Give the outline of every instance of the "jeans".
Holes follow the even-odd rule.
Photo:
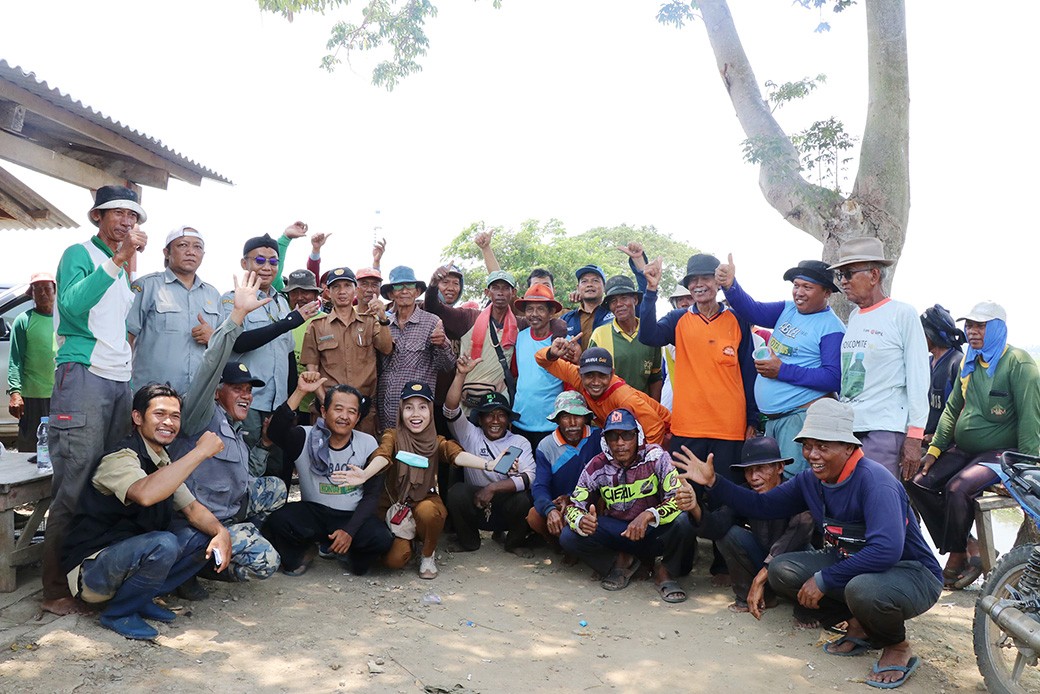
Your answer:
[[[617,554],[622,552],[638,557],[652,559],[662,555],[665,567],[673,578],[688,574],[692,568],[694,552],[696,545],[696,536],[686,514],[682,514],[670,523],[656,527],[647,527],[643,540],[633,541],[620,535],[628,526],[630,522],[602,515],[597,518],[597,529],[591,536],[583,537],[565,525],[560,537],[560,543],[565,553],[576,556],[602,576],[606,576],[614,565]]]
[[[809,466],[803,455],[801,444],[794,440],[795,436],[800,432],[806,418],[807,408],[799,409],[784,417],[777,419],[767,420],[765,426],[765,435],[774,438],[778,443],[782,457],[794,460],[785,466],[783,472],[784,480],[790,479]]]
[[[80,574],[81,596],[87,602],[101,602],[107,599],[108,603],[102,614],[112,617],[121,617],[137,614],[142,607],[156,596],[170,592],[197,573],[205,565],[205,550],[210,541],[209,537],[188,528],[177,532],[153,531],[119,542],[101,551],[96,558],[83,561]]]
[[[842,589],[828,589],[816,609],[806,608],[797,603],[797,595],[803,584],[819,571],[840,561],[834,550],[814,550],[784,554],[771,560],[768,577],[769,583],[777,593],[795,602],[795,617],[800,621],[818,620],[824,628],[853,617],[858,620],[867,633],[867,639],[874,648],[882,648],[903,642],[906,638],[905,621],[929,610],[937,602],[942,590],[942,584],[921,562],[910,560],[898,561],[888,570],[876,573],[866,573],[856,576]]]

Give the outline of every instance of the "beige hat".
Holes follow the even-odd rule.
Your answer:
[[[824,441],[849,443],[860,447],[861,443],[853,434],[854,412],[852,406],[830,398],[823,398],[811,404],[807,411],[806,417],[802,429],[793,439],[798,442],[808,438]]]
[[[995,302],[989,301],[984,301],[975,305],[967,315],[957,319],[959,321],[968,320],[979,323],[984,323],[994,319],[998,319],[1006,322],[1006,312],[1004,308]]]
[[[839,260],[828,268],[832,270],[854,263],[867,262],[877,263],[884,266],[893,265],[894,261],[885,259],[883,244],[880,239],[869,237],[857,237],[844,242],[839,249]]]

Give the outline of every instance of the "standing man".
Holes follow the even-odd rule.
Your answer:
[[[137,253],[145,248],[148,236],[137,226],[147,218],[135,192],[122,186],[105,186],[97,190],[94,205],[87,214],[99,232],[89,240],[69,247],[62,255],[56,276],[57,294],[55,321],[58,342],[57,363],[49,424],[49,442],[54,471],[52,484],[53,498],[49,511],[43,562],[43,610],[60,615],[84,611],[72,597],[61,567],[61,550],[66,531],[94,462],[129,433],[131,402],[131,348],[127,340],[126,320],[133,301],[130,269]]]
[[[838,392],[841,379],[840,347],[845,327],[827,304],[831,294],[838,291],[832,280],[832,274],[825,262],[806,259],[784,273],[784,280],[792,282],[792,300],[766,303],[757,302],[748,295],[735,279],[735,267],[731,253],[728,263],[720,265],[715,273],[730,306],[738,316],[751,324],[773,329],[766,354],[755,359],[754,365],[758,374],[754,384],[756,405],[766,418],[765,433],[777,441],[783,456],[794,461],[783,468],[783,478],[789,479],[808,466],[794,437],[801,429],[807,409],[812,402]]]
[[[882,464],[899,479],[910,480],[920,467],[922,441],[929,414],[928,398],[930,374],[927,346],[922,326],[914,307],[889,299],[883,285],[887,269],[894,262],[885,259],[882,242],[875,238],[859,237],[842,244],[838,262],[830,267],[849,301],[856,305],[850,315],[841,350],[842,377],[840,401],[849,403],[855,412],[854,432],[863,445],[864,455]]]
[[[53,275],[46,273],[37,273],[31,276],[29,293],[34,298],[34,307],[16,318],[11,329],[11,340],[8,373],[9,414],[19,420],[17,445],[19,452],[35,452],[37,441],[36,433],[42,417],[48,416],[54,377],[56,348],[53,315],[55,296],[55,283]]]
[[[518,372],[514,408],[520,417],[514,426],[515,431],[528,439],[533,448],[537,448],[541,440],[556,428],[551,416],[556,398],[563,389],[563,382],[539,366],[534,356],[538,350],[550,346],[553,339],[550,324],[553,315],[557,314],[562,307],[555,299],[551,288],[541,283],[529,287],[523,298],[516,301],[516,309],[523,314],[529,326],[518,333],[516,345],[515,361]]]
[[[579,307],[563,314],[561,318],[567,325],[569,338],[581,333],[581,348],[583,352],[590,344],[593,331],[597,328],[610,322],[612,317],[609,309],[604,302],[604,296],[606,280],[605,274],[601,267],[591,264],[579,268],[574,275],[578,281],[577,296],[580,303]],[[635,275],[640,292],[645,290],[645,280],[643,273],[646,263],[646,258],[642,244],[638,242],[631,242],[624,246],[618,246],[618,250],[629,256],[629,265]]]
[[[290,307],[294,309],[299,309],[312,302],[318,301],[322,294],[322,288],[318,287],[315,273],[309,269],[292,271],[289,275],[285,290]],[[319,308],[318,312],[303,323],[292,330],[296,374],[307,372],[306,363],[302,359],[302,348],[305,335],[310,324],[316,319],[327,314]],[[306,421],[310,422],[311,412],[311,406],[314,400],[313,394],[308,394],[300,404],[299,411]],[[316,237],[325,235],[314,234]]]
[[[127,321],[130,344],[134,348],[132,378],[133,384],[138,387],[153,383],[167,383],[179,393],[185,393],[198,369],[212,332],[223,321],[219,291],[196,275],[205,253],[204,239],[197,230],[188,226],[182,226],[168,233],[163,251],[166,270],[142,276],[130,284],[135,296]]]
[[[605,303],[614,320],[595,329],[589,342],[590,346],[602,347],[611,353],[616,373],[630,385],[657,401],[661,400],[662,385],[661,360],[661,348],[644,345],[638,339],[639,318],[638,307],[642,299],[642,293],[638,291],[630,278],[620,275],[609,278],[606,285]]]
[[[311,399],[316,396],[318,402],[324,402],[326,389],[338,384],[354,386],[371,402],[376,394],[378,380],[377,367],[377,354],[389,355],[393,348],[388,318],[380,303],[373,315],[361,313],[354,304],[357,287],[354,273],[347,267],[332,269],[326,279],[327,292],[332,301],[332,312],[315,319],[309,326],[303,339],[301,362],[306,365],[305,371],[320,373],[323,378]],[[377,434],[377,417],[373,409],[355,425],[357,430],[373,436]]]

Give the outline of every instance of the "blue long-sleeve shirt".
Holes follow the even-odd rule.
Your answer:
[[[755,397],[759,409],[768,414],[779,414],[802,406],[824,395],[838,392],[841,382],[841,341],[846,328],[828,306],[816,313],[801,314],[793,301],[757,302],[734,281],[729,289],[724,290],[727,300],[736,314],[750,323],[774,329],[768,345],[782,362],[777,378],[771,379],[759,375],[755,380]]]
[[[809,469],[803,471],[790,480],[764,494],[759,494],[735,484],[718,474],[715,485],[708,490],[712,498],[745,516],[767,520],[789,517],[808,509],[816,523],[822,526],[825,516],[828,520],[849,523],[864,523],[866,527],[866,545],[856,553],[822,570],[816,577],[820,590],[840,590],[856,575],[886,571],[902,560],[918,561],[941,581],[942,575],[939,565],[924,539],[917,521],[910,509],[908,498],[900,482],[881,464],[866,458],[860,458],[853,472],[844,481],[833,484],[822,483]]]
[[[555,430],[541,441],[535,452],[536,472],[535,479],[531,489],[534,509],[545,518],[554,506],[553,500],[562,495],[570,496],[573,492],[580,475],[587,463],[602,451],[601,442],[602,437],[601,429],[591,427],[577,447],[567,445]]]

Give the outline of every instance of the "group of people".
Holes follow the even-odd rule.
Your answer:
[[[32,450],[40,417],[47,416],[55,489],[45,537],[44,609],[63,614],[101,604],[100,623],[131,639],[155,638],[148,620],[171,621],[176,616],[153,599],[171,592],[196,601],[207,594],[198,579],[241,581],[304,573],[320,555],[362,575],[377,563],[396,571],[415,561],[421,579],[437,577],[437,549],[446,530],[454,534],[453,551],[476,551],[486,530],[514,555],[531,556],[536,538],[598,573],[603,589],[618,591],[646,572],[665,603],[687,600],[680,579],[691,572],[701,539],[712,541],[711,572],[717,585],[733,585],[733,610],[759,616],[783,597],[793,601],[798,625],[845,629],[826,652],[844,656],[883,650],[866,683],[886,689],[901,685],[919,665],[906,638],[905,621],[931,608],[944,588],[963,587],[979,576],[978,546],[971,537],[971,500],[997,479],[981,464],[1008,450],[1040,454],[1040,377],[1030,355],[1006,344],[1006,317],[1000,305],[983,301],[964,317],[964,331],[939,304],[922,314],[885,294],[888,260],[876,238],[846,240],[836,264],[803,260],[782,275],[793,286],[790,300],[756,302],[737,281],[734,260],[694,254],[664,316],[656,315],[664,261],[650,261],[639,242],[621,246],[632,274],[609,277],[595,264],[576,269],[575,309],[565,310],[547,269],[531,269],[523,286],[497,263],[489,232],[475,237],[488,271],[481,303],[464,301],[465,271],[452,264],[435,269],[427,285],[409,266],[380,270],[385,242],[374,245],[371,267],[321,269],[324,234],[313,233],[307,267],[281,276],[288,245],[309,234],[306,223],[292,223],[278,240],[266,235],[245,240],[236,287],[224,295],[197,275],[206,250],[202,232],[184,225],[166,235],[164,271],[136,277],[136,257],[146,249],[145,213],[132,189],[100,188],[88,215],[98,234],[66,250],[55,274],[31,277],[35,308],[14,322],[8,386],[22,450]],[[829,300],[840,291],[854,306],[846,324],[830,309]],[[948,565],[941,569],[919,526],[918,513]],[[288,502],[291,485],[299,484],[300,501]]]

